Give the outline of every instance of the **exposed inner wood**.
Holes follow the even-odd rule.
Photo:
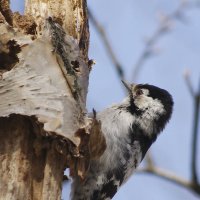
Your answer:
[[[33,127],[33,120],[19,115],[13,115],[8,118],[0,118],[0,139],[1,143],[0,148],[0,178],[1,176],[0,185],[0,199],[10,200],[19,199],[32,199],[37,200],[56,199],[60,199],[62,179],[63,179],[63,172],[66,166],[66,157],[55,150],[55,141],[45,137],[42,137],[40,133],[35,131],[39,131],[41,128],[36,129],[36,123]]]
[[[105,148],[105,141],[100,130],[100,123],[87,118],[86,101],[90,68],[88,60],[89,31],[86,0],[25,0],[25,15],[23,16],[18,13],[12,13],[9,7],[9,0],[0,0],[0,139],[1,143],[0,148],[0,199],[11,200],[21,199],[36,200],[56,200],[61,198],[63,174],[66,167],[70,167],[72,172],[76,173],[83,178],[89,166],[90,159],[97,159],[103,152]],[[48,28],[47,19],[53,19],[49,24],[51,28]],[[101,143],[99,147],[96,147],[96,142]]]

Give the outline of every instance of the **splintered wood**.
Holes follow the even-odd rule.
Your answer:
[[[42,0],[26,0],[25,7],[26,9],[24,17],[18,13],[14,13],[9,9],[9,0],[0,0],[0,137],[1,141],[0,150],[0,199],[28,199],[33,200],[60,199],[64,169],[69,166],[72,174],[76,173],[83,179],[88,168],[91,159],[96,159],[103,153],[106,144],[101,132],[101,125],[95,118],[91,119],[87,118],[86,102],[89,74],[91,68],[88,57],[89,31],[87,15],[87,6],[85,0],[63,0],[59,1],[51,0],[46,1]]]

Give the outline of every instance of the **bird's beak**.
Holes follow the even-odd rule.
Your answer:
[[[132,88],[131,84],[130,84],[123,80],[121,80],[124,85],[130,94],[131,92],[132,94]]]

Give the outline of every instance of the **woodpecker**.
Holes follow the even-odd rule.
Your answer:
[[[106,149],[100,158],[91,161],[91,164],[88,172],[83,182],[78,176],[74,178],[71,191],[71,200],[107,200],[112,199],[122,184],[124,184],[133,173],[143,159],[147,151],[168,122],[170,120],[173,108],[173,100],[171,95],[165,90],[155,86],[147,84],[130,84],[124,81],[122,81],[128,91],[128,96],[120,103],[114,105],[102,111],[97,113],[97,118],[101,123],[101,129],[106,141]]]

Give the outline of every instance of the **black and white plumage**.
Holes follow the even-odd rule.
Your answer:
[[[97,160],[92,160],[89,171],[84,181],[81,181],[80,178],[76,177],[72,185],[72,190],[71,194],[72,200],[109,200],[113,197],[121,185],[127,181],[144,157],[151,144],[155,141],[158,135],[164,128],[171,116],[173,107],[173,101],[171,96],[167,91],[154,86],[146,84],[130,85],[124,82],[123,82],[129,92],[129,96],[124,99],[121,103],[112,106],[106,109],[101,112],[97,113],[97,117],[101,122],[102,131],[106,140],[106,149],[102,156]]]

